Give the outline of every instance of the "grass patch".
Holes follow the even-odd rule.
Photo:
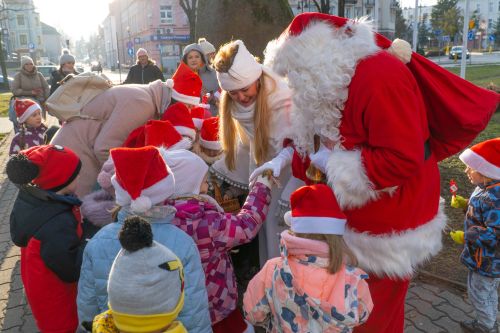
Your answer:
[[[481,87],[485,87],[491,82],[498,86],[500,85],[500,64],[496,65],[482,65],[466,66],[466,80],[467,80]],[[448,70],[453,73],[459,75],[460,73],[460,67],[449,67]]]
[[[4,93],[1,93],[0,96],[0,117],[8,117],[9,103],[12,93],[8,92]]]

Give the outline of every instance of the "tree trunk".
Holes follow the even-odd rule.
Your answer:
[[[241,39],[253,55],[262,57],[263,51],[270,40],[279,36],[282,31],[286,28],[293,18],[293,14],[287,0],[199,0],[197,9],[196,38],[204,37],[217,48],[226,43],[232,40]]]

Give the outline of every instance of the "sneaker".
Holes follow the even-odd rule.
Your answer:
[[[460,324],[463,330],[463,332],[472,333],[497,333],[498,331],[498,327],[496,323],[495,324],[493,328],[489,329],[484,326],[481,324],[475,319],[473,320],[462,321]]]

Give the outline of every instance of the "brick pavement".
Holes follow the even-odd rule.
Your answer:
[[[26,301],[21,281],[19,264],[20,256],[20,250],[10,241],[9,226],[9,215],[17,193],[16,187],[8,181],[4,170],[7,160],[8,145],[12,136],[11,133],[0,147],[0,292],[0,332],[12,332],[35,333],[37,329],[29,307]],[[412,282],[406,299],[405,324],[405,333],[424,333],[461,332],[459,321],[471,318],[472,308],[468,302],[464,299],[465,295],[453,289],[449,289],[436,285],[432,285],[417,279]]]

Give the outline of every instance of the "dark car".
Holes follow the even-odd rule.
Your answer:
[[[455,54],[458,60],[462,58],[462,46],[453,46],[450,51],[449,55],[449,59],[455,59]],[[468,59],[470,58],[470,54],[469,50],[467,50],[466,55],[466,59]]]
[[[57,70],[58,68],[58,67],[53,65],[49,65],[47,66],[37,66],[37,70],[41,73],[48,82],[50,82],[52,72]]]
[[[93,71],[102,72],[102,67],[100,63],[101,62],[92,62],[91,65],[91,69],[92,73]]]

